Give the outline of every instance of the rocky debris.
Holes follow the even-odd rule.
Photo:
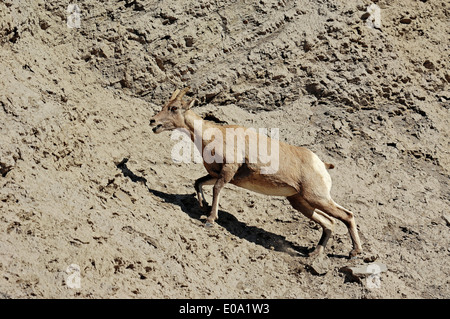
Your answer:
[[[308,264],[307,269],[308,270],[313,274],[319,276],[324,276],[329,270],[331,265],[331,261],[329,259],[326,255],[327,254],[323,254],[315,258]]]

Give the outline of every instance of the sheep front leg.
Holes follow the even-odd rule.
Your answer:
[[[208,204],[205,198],[202,187],[205,185],[214,185],[217,179],[208,174],[208,175],[202,177],[196,180],[194,186],[196,192],[199,205],[201,209],[206,210],[208,209]]]
[[[235,174],[237,170],[236,165],[224,165],[213,187],[213,200],[212,204],[211,211],[206,221],[206,226],[212,226],[218,218],[218,208],[220,196],[220,193],[222,189],[227,183],[231,181]]]

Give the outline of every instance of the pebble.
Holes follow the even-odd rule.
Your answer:
[[[423,63],[423,65],[424,67],[431,70],[434,69],[434,65],[431,61],[427,60]]]
[[[317,257],[310,263],[309,268],[312,274],[316,275],[321,276],[325,275],[328,272],[330,265],[329,259],[322,255]]]
[[[405,24],[409,24],[413,21],[409,18],[402,18],[401,20],[400,18],[400,23]]]

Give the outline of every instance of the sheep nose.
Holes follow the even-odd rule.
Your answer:
[[[154,125],[156,121],[154,119],[150,119],[150,123],[148,124],[153,125]]]

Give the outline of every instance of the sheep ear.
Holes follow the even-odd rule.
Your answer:
[[[186,110],[191,109],[194,105],[196,101],[196,99],[195,98],[191,99],[188,103],[184,104],[186,105],[185,108]]]
[[[176,97],[177,100],[181,100],[186,93],[190,90],[190,87],[189,86],[184,88],[180,91],[179,91],[178,95]]]
[[[170,99],[168,100],[171,101],[175,100],[180,93],[180,90],[178,89],[176,89],[173,93]]]

